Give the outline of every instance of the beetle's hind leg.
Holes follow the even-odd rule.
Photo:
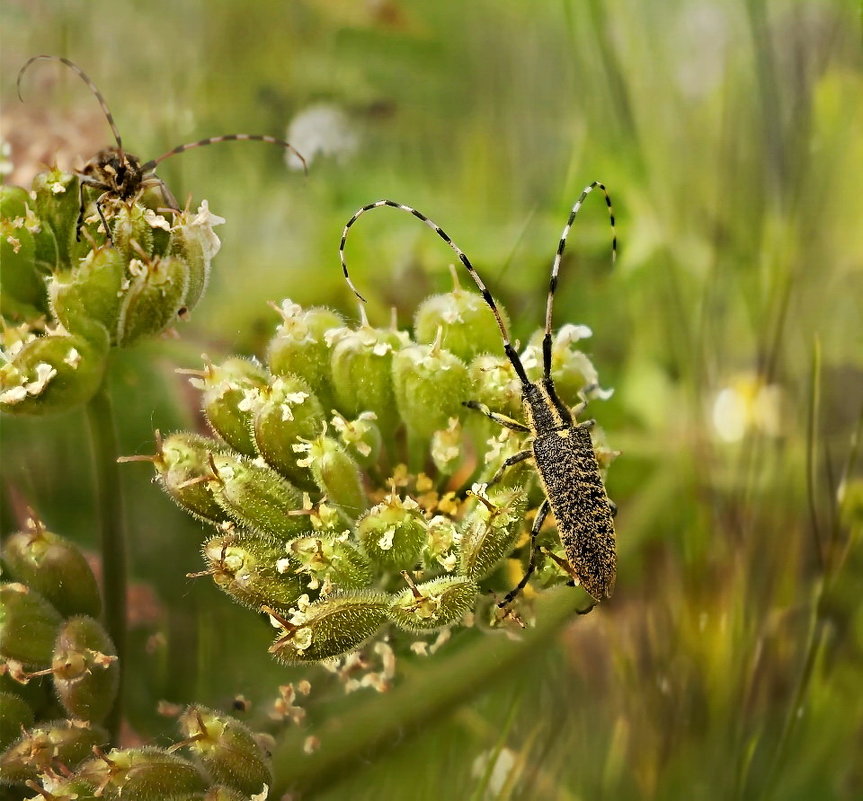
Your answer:
[[[569,563],[555,554],[549,551],[548,556],[566,573],[571,577],[567,584],[569,586],[580,586],[581,582],[575,575]],[[582,609],[576,610],[576,614],[581,615],[586,615],[598,605],[599,601],[595,600],[589,605]]]
[[[519,595],[526,585],[536,569],[539,550],[536,542],[539,531],[547,516],[550,510],[550,505],[547,499],[544,499],[537,510],[536,516],[533,523],[530,534],[530,556],[528,566],[524,575],[516,587],[508,593],[498,605],[498,607],[502,608],[508,605]]]

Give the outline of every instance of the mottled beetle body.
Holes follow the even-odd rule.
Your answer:
[[[95,206],[109,241],[112,235],[103,211],[104,204],[110,200],[133,201],[140,192],[149,187],[159,187],[167,204],[171,209],[178,210],[177,202],[164,183],[154,172],[162,161],[187,150],[228,141],[257,141],[277,145],[293,152],[306,168],[305,159],[291,144],[283,140],[264,135],[234,134],[212,137],[177,146],[157,158],[144,162],[124,149],[118,127],[103,95],[89,76],[71,60],[59,56],[37,55],[28,59],[19,71],[17,81],[18,94],[21,99],[21,79],[31,64],[39,60],[57,60],[77,74],[85,83],[98,101],[116,141],[116,147],[105,148],[95,155],[77,174],[80,179],[80,209],[75,238],[80,239],[80,230],[83,224],[85,207],[84,190],[85,186],[101,193],[95,200]]]
[[[504,350],[522,385],[522,406],[527,425],[494,411],[475,401],[466,401],[464,405],[477,410],[504,427],[530,435],[530,447],[506,459],[490,482],[498,481],[507,468],[522,461],[533,459],[546,496],[537,511],[531,530],[531,549],[529,565],[521,581],[501,602],[501,606],[508,604],[520,593],[535,570],[539,549],[535,541],[549,510],[555,515],[558,532],[566,554],[566,563],[550,552],[552,558],[597,601],[612,596],[616,575],[615,532],[613,520],[615,508],[607,495],[590,434],[594,421],[577,422],[575,418],[586,406],[586,398],[572,412],[558,397],[551,374],[553,300],[566,241],[573,222],[587,195],[597,187],[604,193],[613,232],[614,218],[610,198],[603,183],[593,182],[584,190],[572,209],[560,239],[554,261],[547,299],[543,351],[543,375],[540,381],[530,382],[519,356],[510,341],[508,331],[491,294],[465,254],[437,224],[417,210],[390,200],[383,200],[364,206],[355,213],[345,226],[340,245],[340,256],[345,279],[356,295],[364,300],[351,281],[343,253],[349,229],[364,212],[383,206],[390,206],[411,214],[433,229],[454,251],[475,282],[494,316],[502,338]],[[616,257],[616,236],[612,237],[612,258]]]
[[[610,597],[614,588],[616,567],[613,507],[608,499],[595,454],[588,423],[575,424],[571,422],[564,426],[544,431],[537,428],[531,447],[535,464],[549,505],[555,517],[558,530],[573,576],[578,578],[586,591],[596,599]],[[570,488],[568,492],[559,492],[560,487]]]

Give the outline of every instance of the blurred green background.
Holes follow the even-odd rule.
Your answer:
[[[129,150],[146,159],[201,137],[237,132],[283,135],[298,115],[323,121],[295,145],[310,155],[317,140],[353,143],[341,156],[314,156],[307,179],[286,167],[282,151],[262,144],[226,144],[182,154],[158,170],[180,200],[191,193],[227,219],[209,293],[176,339],[117,354],[112,371],[124,453],[152,453],[152,430],[196,426],[195,397],[172,369],[200,366],[199,356],[257,352],[278,321],[267,300],[329,305],[356,316],[337,261],[342,226],[359,205],[389,196],[435,217],[465,250],[507,309],[522,341],[542,322],[549,267],[570,206],[587,182],[602,179],[614,197],[622,252],[610,271],[606,212],[593,197],[573,229],[554,319],[592,326],[591,356],[614,398],[592,410],[621,456],[609,472],[608,491],[618,505],[619,575],[615,597],[590,616],[573,618],[566,594],[550,599],[545,632],[526,648],[472,633],[431,659],[400,663],[401,685],[388,697],[367,691],[346,697],[320,673],[308,674],[322,689],[310,706],[308,728],[280,750],[283,781],[316,798],[779,799],[863,797],[863,614],[861,610],[863,487],[852,444],[863,404],[863,65],[859,3],[786,0],[626,0],[367,2],[7,0],[0,7],[2,134],[13,181],[27,183],[41,160],[88,158],[111,139],[99,106],[76,76],[55,63],[34,64],[24,82],[24,105],[15,96],[16,70],[34,53],[64,54],[88,72],[106,96]],[[150,484],[145,466],[124,470],[134,579],[132,648],[140,655],[128,688],[130,717],[139,735],[163,742],[172,725],[155,715],[154,699],[226,705],[237,692],[261,702],[299,674],[274,664],[266,653],[270,631],[203,581],[183,578],[198,567],[201,530]],[[25,502],[34,505],[54,530],[93,546],[90,467],[82,413],[44,421],[3,420],[3,531],[18,528]],[[449,287],[450,251],[417,221],[385,210],[363,219],[348,247],[354,280],[370,299],[371,322],[384,323],[393,304],[405,326],[423,296]],[[299,747],[305,733],[321,733],[322,750],[307,758]]]

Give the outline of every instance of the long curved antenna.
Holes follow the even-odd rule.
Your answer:
[[[592,181],[582,192],[572,209],[561,236],[553,264],[547,299],[545,327],[543,346],[544,379],[549,380],[551,375],[551,348],[552,340],[551,335],[553,306],[554,296],[557,286],[559,271],[567,239],[573,223],[587,196],[596,188],[600,189],[604,195],[609,214],[610,223],[612,231],[612,265],[615,261],[617,253],[617,240],[614,215],[611,198],[604,184],[598,181]]]
[[[192,149],[229,141],[258,141],[278,145],[290,151],[301,161],[305,174],[309,173],[306,160],[296,148],[288,142],[274,137],[264,135],[232,134],[207,138],[191,143],[178,146],[156,158],[149,161],[142,165],[141,169],[143,173],[151,172],[163,161],[173,156]]]
[[[21,80],[24,73],[32,63],[38,60],[56,60],[67,66],[81,78],[95,96],[109,124],[116,141],[118,149],[122,155],[124,151],[121,136],[112,114],[103,95],[89,76],[76,64],[65,57],[44,54],[31,57],[24,64],[19,71],[17,78],[16,86],[19,99],[23,102],[23,98],[21,94]]]
[[[416,209],[390,200],[384,199],[361,207],[350,219],[344,227],[339,248],[340,259],[345,279],[349,287],[362,302],[367,301],[358,291],[350,278],[345,258],[345,245],[349,230],[362,214],[376,208],[387,206],[409,213],[430,227],[456,254],[478,287],[484,300],[493,313],[503,341],[505,352],[523,385],[529,384],[525,370],[516,352],[511,344],[507,328],[492,296],[466,255],[453,241],[439,225]]]

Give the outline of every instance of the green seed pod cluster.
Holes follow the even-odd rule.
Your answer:
[[[504,414],[523,420],[519,383],[509,362],[501,356],[498,329],[478,295],[457,289],[423,304],[413,332],[372,327],[363,315],[358,327],[345,326],[335,313],[286,301],[278,308],[283,321],[266,351],[266,367],[249,359],[231,358],[193,374],[193,383],[202,391],[204,412],[219,440],[179,432],[159,443],[154,461],[159,483],[178,504],[216,529],[204,543],[205,574],[238,603],[268,614],[280,631],[270,650],[279,661],[289,664],[331,660],[361,646],[386,629],[393,643],[447,627],[470,625],[479,599],[490,592],[505,593],[516,583],[499,568],[527,559],[531,511],[541,499],[529,461],[512,467],[487,491],[485,485],[507,458],[529,447],[527,435],[499,426],[463,403],[475,399]],[[576,380],[573,365],[586,363],[571,347],[579,330],[571,326],[555,339],[555,378],[562,377],[562,401],[575,406],[596,376],[585,367]],[[536,360],[531,345],[524,358]]]
[[[202,707],[191,707],[179,718],[181,741],[166,749],[153,747],[104,750],[110,736],[100,723],[107,717],[118,691],[118,666],[113,644],[98,620],[83,614],[65,616],[25,583],[7,582],[0,589],[0,796],[23,798],[30,788],[45,798],[75,801],[103,798],[125,798],[154,801],[170,798],[248,799],[254,797],[265,798],[272,778],[268,757],[254,732],[230,716]],[[44,571],[50,578],[74,576],[88,584],[93,578],[81,572],[81,554],[71,544],[34,522],[28,533],[10,536],[3,554],[4,568],[20,577]],[[40,683],[49,682],[67,719],[56,719],[56,706],[45,708],[35,705]],[[93,606],[86,593],[70,603],[71,607]],[[299,599],[299,592],[285,598],[285,608]],[[220,547],[225,562],[236,557]],[[43,585],[47,577],[36,575],[33,583]],[[288,581],[305,581],[303,576]],[[182,748],[188,755],[175,753]]]
[[[107,198],[96,208],[94,193],[85,187],[82,218],[80,177],[54,169],[37,175],[29,192],[19,187],[0,186],[0,312],[3,324],[0,345],[0,411],[24,415],[40,415],[64,411],[89,400],[100,387],[109,347],[130,345],[163,332],[197,304],[206,286],[211,261],[220,246],[212,227],[224,221],[210,213],[205,200],[197,211],[165,213],[160,192],[142,192],[127,201]]]
[[[91,756],[93,748],[107,745],[109,733],[101,726],[114,704],[118,690],[118,668],[115,647],[96,615],[100,613],[101,603],[96,580],[83,554],[70,540],[48,530],[33,514],[24,529],[6,538],[2,552],[4,583],[0,584],[0,773],[0,779],[23,792],[25,782],[33,782],[47,772],[67,771]],[[67,715],[67,719],[58,719],[58,713]]]

